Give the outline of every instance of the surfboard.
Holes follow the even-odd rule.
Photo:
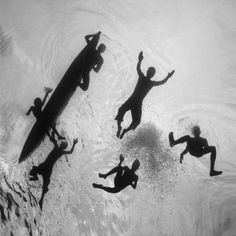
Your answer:
[[[20,163],[27,159],[38,146],[45,136],[46,132],[45,133],[46,129],[49,129],[51,124],[54,124],[58,116],[62,113],[64,109],[75,92],[77,88],[78,83],[82,80],[82,74],[85,69],[91,61],[93,56],[94,49],[95,49],[99,40],[99,36],[97,33],[91,43],[87,44],[85,48],[81,52],[74,60],[64,75],[62,79],[54,91],[42,112],[41,118],[35,122],[26,140],[19,158],[19,163]]]

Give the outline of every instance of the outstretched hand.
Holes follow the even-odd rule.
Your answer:
[[[168,72],[167,78],[169,78],[174,74],[175,70],[170,71],[172,72]]]
[[[74,145],[78,143],[78,138],[74,139],[73,138],[73,143]]]
[[[123,162],[124,161],[124,157],[121,153],[120,158],[120,162]]]
[[[138,56],[139,61],[143,60],[143,53],[142,50],[139,54],[139,58]]]

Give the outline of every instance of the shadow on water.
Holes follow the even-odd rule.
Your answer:
[[[45,95],[43,100],[42,100],[39,98],[35,98],[34,102],[34,106],[31,106],[29,110],[27,111],[26,115],[28,115],[32,112],[36,119],[42,124],[42,128],[44,128],[44,130],[48,137],[51,139],[51,136],[49,132],[49,127],[58,137],[58,138],[62,139],[65,138],[61,136],[55,127],[55,124],[50,123],[48,124],[47,120],[44,120],[43,112],[42,109],[50,92],[52,92],[52,89],[50,88],[46,88],[45,86]],[[44,126],[45,123],[45,128]]]
[[[133,189],[136,189],[137,184],[138,180],[138,176],[134,173],[139,169],[140,163],[138,159],[136,159],[133,163],[131,169],[127,166],[122,166],[122,161],[123,163],[124,159],[123,155],[120,155],[120,160],[119,164],[110,171],[108,173],[104,174],[99,173],[99,177],[102,178],[106,179],[109,176],[113,174],[117,174],[116,175],[114,179],[114,186],[113,188],[101,185],[102,184],[97,184],[93,183],[93,187],[101,189],[110,193],[117,193],[121,191],[125,188],[130,185]]]
[[[24,161],[33,151],[40,143],[44,136],[47,131],[50,127],[55,129],[54,124],[57,118],[62,112],[68,103],[75,92],[78,86],[84,91],[88,90],[90,81],[90,75],[91,69],[97,73],[98,73],[103,63],[103,59],[101,55],[105,50],[106,48],[104,44],[101,44],[97,47],[100,38],[101,32],[99,32],[93,35],[88,35],[84,37],[87,43],[87,45],[74,60],[64,75],[62,79],[57,87],[54,91],[48,102],[43,110],[41,110],[43,104],[41,101],[39,105],[31,109],[36,116],[37,120],[32,129],[26,141],[20,156],[19,161],[20,162]]]
[[[142,50],[139,54],[137,68],[137,72],[139,77],[136,85],[134,90],[132,94],[122,106],[118,109],[118,113],[116,117],[115,116],[115,120],[117,120],[117,127],[118,125],[117,136],[118,138],[122,139],[125,134],[131,130],[135,130],[140,123],[141,122],[142,110],[142,104],[144,99],[148,93],[153,87],[158,86],[165,84],[168,80],[173,75],[175,71],[169,72],[168,74],[163,80],[159,81],[154,81],[150,79],[155,75],[156,71],[154,67],[149,67],[145,76],[144,74],[141,70],[141,63],[143,59],[143,54]],[[132,119],[132,123],[130,124],[128,128],[122,130],[122,128],[121,124],[125,115],[125,113],[130,110],[131,111]]]
[[[190,153],[191,155],[199,158],[206,154],[210,153],[210,176],[215,176],[219,175],[223,173],[222,171],[216,171],[215,169],[216,151],[216,147],[214,146],[209,146],[207,140],[207,139],[200,137],[201,131],[199,126],[195,125],[192,129],[192,134],[193,132],[194,137],[190,137],[189,135],[186,135],[176,140],[174,138],[173,133],[172,131],[169,135],[169,140],[171,148],[172,147],[177,144],[186,143],[186,147],[184,151],[180,154],[180,163],[182,164],[183,159],[185,154]]]
[[[58,143],[55,139],[55,134],[54,132],[51,141],[53,142],[54,146],[53,150],[51,151],[45,161],[38,166],[33,166],[33,167],[30,171],[30,181],[34,181],[38,180],[38,175],[41,175],[43,179],[43,186],[41,198],[39,201],[40,208],[42,209],[43,202],[45,194],[48,192],[48,187],[50,183],[51,173],[52,175],[53,168],[57,160],[62,156],[67,154],[71,154],[74,150],[74,148],[78,141],[77,139],[74,139],[73,142],[71,149],[66,151],[68,144],[65,140],[59,146]]]

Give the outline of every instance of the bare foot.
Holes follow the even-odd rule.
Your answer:
[[[102,178],[106,179],[106,175],[104,174],[99,173],[99,177]]]
[[[122,130],[122,127],[120,126],[118,126],[117,137],[119,138],[121,130]]]
[[[36,176],[32,176],[28,179],[31,181],[37,181],[38,179],[38,177]]]
[[[123,131],[121,135],[120,134],[120,139],[122,139],[124,135],[127,131],[126,129],[123,129]]]
[[[103,185],[94,183],[92,184],[94,188],[99,188]]]
[[[224,172],[222,171],[216,171],[214,170],[210,172],[210,176],[215,176],[220,175]]]

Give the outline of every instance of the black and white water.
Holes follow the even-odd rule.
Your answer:
[[[27,0],[1,0],[0,5],[0,174],[1,178],[0,199],[0,235],[5,235],[100,236],[115,235],[134,236],[236,236],[236,231],[236,98],[236,45],[236,2],[219,0],[182,0],[178,1],[142,0],[45,0],[41,1]],[[28,172],[32,166],[41,163],[53,147],[47,138],[28,160],[19,165],[18,159],[27,136],[35,120],[34,116],[25,116],[26,112],[33,102],[34,98],[44,96],[44,86],[55,88],[68,67],[75,57],[85,45],[84,35],[95,33],[102,30],[101,42],[107,45],[102,70],[97,74],[91,73],[90,89],[86,92],[78,89],[65,110],[58,120],[58,128],[67,138],[71,144],[74,137],[78,137],[79,143],[71,156],[61,158],[54,167],[48,194],[46,193],[42,214],[37,204],[42,190],[42,181],[28,183]],[[140,50],[144,51],[143,71],[152,65],[157,69],[156,80],[164,78],[169,71],[175,69],[175,75],[164,85],[153,89],[144,101],[142,122],[135,132],[130,132],[121,142],[116,136],[116,125],[114,118],[118,108],[132,92],[137,80],[136,64]],[[224,171],[223,175],[213,178],[209,177],[209,154],[199,159],[186,155],[183,165],[179,164],[179,155],[185,145],[171,149],[168,144],[168,133],[172,130],[177,137],[190,133],[190,129],[195,123],[201,127],[202,135],[208,139],[209,144],[217,146],[216,169]],[[98,173],[107,171],[117,164],[121,152],[125,157],[125,164],[130,165],[136,157],[140,160],[141,166],[138,171],[139,179],[137,189],[127,188],[118,194],[110,194],[92,187],[93,182],[112,185],[112,177],[105,180],[98,179]],[[131,119],[127,114],[126,126]]]

